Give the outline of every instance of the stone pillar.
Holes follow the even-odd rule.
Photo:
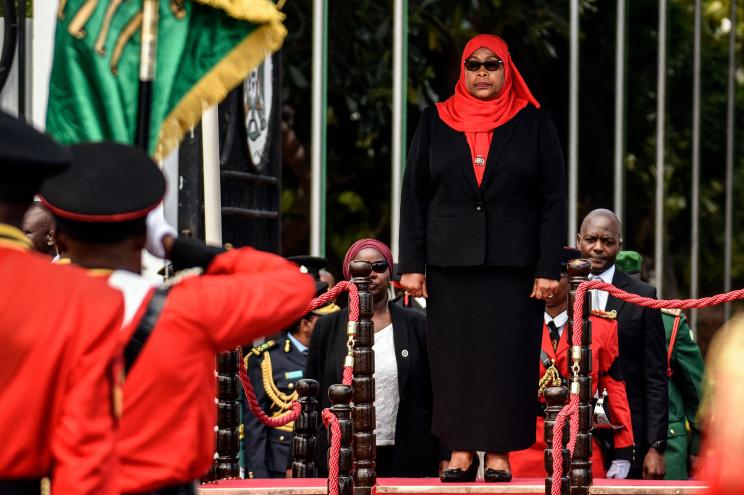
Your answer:
[[[353,495],[354,482],[352,475],[353,464],[352,457],[352,409],[350,405],[353,393],[351,387],[340,384],[330,386],[328,391],[329,399],[332,405],[330,409],[333,414],[338,418],[341,434],[341,446],[339,454],[339,468],[338,495]],[[328,459],[329,470],[331,465],[330,458],[332,444],[331,427],[328,431],[329,454]]]
[[[373,301],[370,286],[371,264],[363,261],[355,261],[350,264],[351,282],[357,286],[360,306],[359,322],[354,350],[353,406],[354,442],[354,495],[370,495],[376,482],[375,464],[376,450],[376,441],[374,431],[376,423],[375,409],[374,354],[372,347],[374,342]]]
[[[591,469],[592,441],[591,429],[592,423],[592,384],[590,375],[592,367],[592,353],[591,349],[592,335],[591,322],[589,318],[591,311],[591,293],[586,291],[582,315],[573,315],[573,307],[576,295],[576,290],[581,283],[587,281],[590,273],[591,265],[587,259],[576,259],[568,262],[568,272],[570,279],[570,287],[568,304],[569,326],[569,343],[573,337],[574,318],[582,318],[582,337],[580,346],[574,347],[569,347],[569,367],[568,374],[571,392],[578,390],[579,398],[579,425],[574,452],[571,463],[570,477],[572,489],[572,495],[588,495],[592,480],[592,473]]]
[[[217,381],[218,387],[217,406],[218,410],[216,440],[216,452],[213,473],[216,480],[222,479],[239,478],[240,474],[239,463],[240,437],[240,412],[239,393],[240,383],[237,375],[239,367],[240,353],[239,349],[223,352],[217,354]]]
[[[294,423],[294,436],[292,442],[293,461],[292,466],[292,478],[317,478],[317,468],[315,464],[316,440],[320,423],[320,417],[318,401],[319,382],[309,379],[302,379],[297,382],[296,389],[299,397],[298,401],[301,405],[301,414]]]

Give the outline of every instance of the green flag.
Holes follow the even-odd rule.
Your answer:
[[[150,130],[150,154],[160,160],[177,146],[184,134],[199,121],[203,110],[219,102],[235,87],[267,56],[279,48],[286,34],[282,21],[284,16],[270,0],[159,0],[156,70],[153,84],[152,111]],[[136,127],[142,16],[142,0],[60,0],[47,114],[47,131],[61,143],[108,140],[130,144],[134,142]]]

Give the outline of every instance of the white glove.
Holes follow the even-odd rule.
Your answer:
[[[147,228],[147,232],[146,249],[149,253],[158,258],[164,259],[166,256],[162,241],[166,235],[170,235],[175,238],[177,235],[177,230],[165,221],[163,205],[162,203],[149,213],[146,220]]]
[[[631,466],[631,462],[626,460],[613,460],[609,469],[606,474],[607,478],[616,479],[626,479],[628,475]]]

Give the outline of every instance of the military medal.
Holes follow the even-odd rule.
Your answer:
[[[479,155],[476,156],[474,160],[474,164],[477,166],[484,166],[485,164],[485,160],[483,156],[479,154]]]

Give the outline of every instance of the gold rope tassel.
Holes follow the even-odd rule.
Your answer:
[[[562,383],[560,375],[555,367],[555,361],[551,359],[551,365],[546,371],[542,378],[539,380],[538,398],[542,396],[546,388],[553,386],[560,386]]]
[[[57,15],[58,20],[62,21],[65,17],[64,13],[67,2],[67,0],[60,0],[60,2],[58,6]]]
[[[81,7],[75,15],[68,26],[68,32],[74,37],[80,39],[84,38],[86,35],[85,26],[90,18],[94,13],[98,3],[98,0],[87,0]]]
[[[100,32],[95,43],[95,51],[100,55],[105,55],[105,46],[113,17],[118,7],[122,4],[122,0],[111,0],[107,8]]]
[[[116,75],[118,71],[118,64],[126,45],[129,41],[140,28],[143,22],[143,12],[138,12],[130,21],[120,34],[117,40],[110,62],[110,67],[113,74]]]

